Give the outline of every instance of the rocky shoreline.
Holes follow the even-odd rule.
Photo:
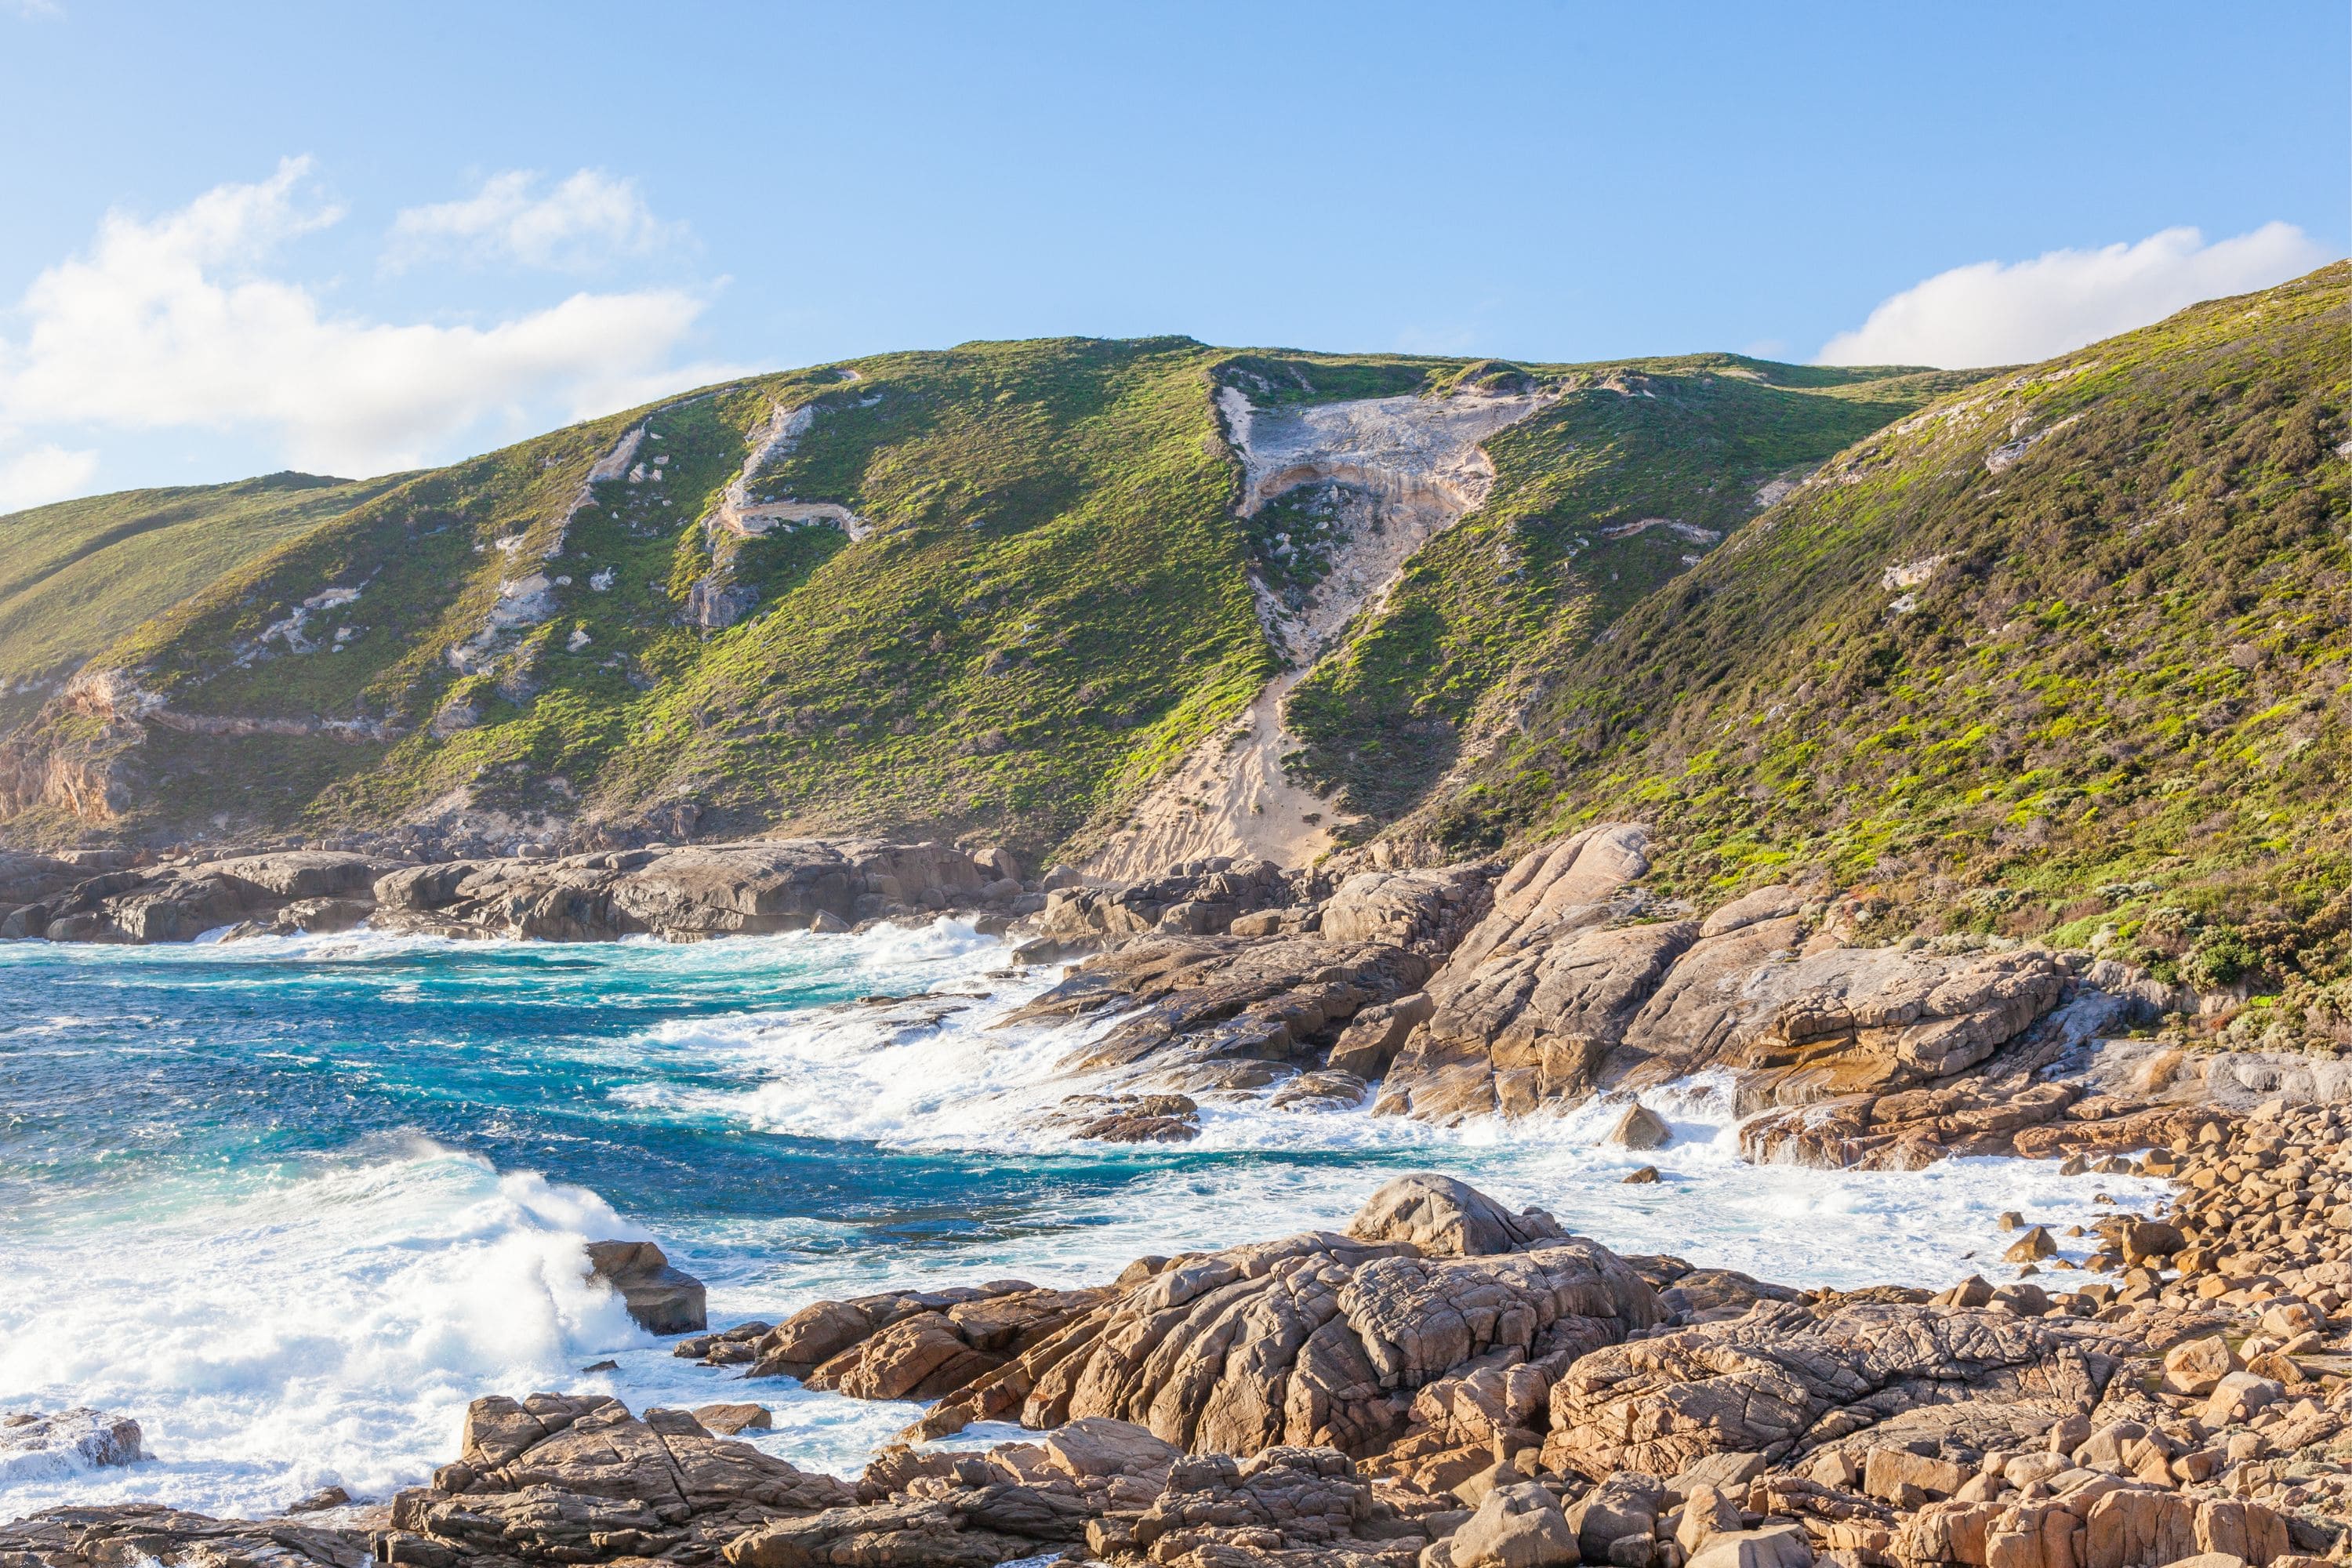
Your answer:
[[[203,1564],[728,1563],[738,1568],[984,1564],[1036,1557],[1213,1568],[1528,1568],[1582,1562],[1622,1568],[2293,1568],[2352,1560],[2352,1109],[2328,1063],[2231,1065],[2113,1037],[2195,1003],[2096,955],[1950,939],[1864,944],[1853,904],[1805,888],[1762,888],[1705,915],[1647,894],[1642,829],[1605,824],[1506,864],[1360,868],[1337,880],[1214,859],[1116,888],[1020,879],[1008,856],[923,845],[795,840],[420,865],[323,849],[113,868],[16,858],[0,869],[9,934],[133,942],[353,923],[449,935],[694,939],[979,910],[1024,963],[1066,967],[1006,1023],[1093,1022],[1061,1066],[1074,1089],[1052,1119],[1074,1138],[1182,1142],[1207,1100],[1350,1106],[1442,1121],[1550,1113],[1602,1095],[1627,1102],[1612,1139],[1640,1149],[1671,1134],[1632,1094],[1704,1072],[1729,1086],[1748,1160],[1906,1171],[1957,1154],[2007,1153],[2173,1181],[2168,1212],[2016,1216],[2000,1283],[1809,1291],[1668,1257],[1624,1257],[1438,1174],[1400,1178],[1372,1195],[1348,1228],[1135,1263],[1084,1289],[1007,1282],[816,1303],[784,1321],[707,1329],[694,1286],[646,1244],[605,1244],[594,1262],[643,1321],[715,1370],[711,1405],[633,1414],[606,1396],[541,1393],[477,1400],[451,1463],[387,1503],[327,1499],[275,1521],[215,1521],[157,1508],[57,1508],[0,1530],[0,1568]],[[929,1412],[854,1480],[808,1474],[729,1436],[764,1419],[757,1380],[782,1375],[853,1398],[927,1400]],[[937,1444],[988,1420],[1040,1433],[982,1451]],[[2053,1232],[2072,1229],[2093,1255],[2073,1272]]]
[[[583,942],[647,935],[679,941],[798,931],[846,931],[861,925],[959,910],[977,913],[1003,929],[1013,918],[1044,908],[1044,898],[1006,851],[864,839],[777,839],[453,860],[417,860],[352,849],[296,848],[210,857],[98,851],[57,856],[0,851],[0,938],[134,943],[186,942],[215,931],[228,937],[340,932],[362,926],[395,934]]]
[[[0,1529],[0,1563],[24,1568],[154,1563],[210,1568],[725,1561],[734,1568],[982,1566],[1038,1557],[1184,1568],[1529,1568],[1581,1563],[1624,1568],[2118,1568],[2180,1563],[2307,1568],[2352,1554],[2352,1119],[2335,1110],[2275,1106],[2206,1122],[2137,1163],[2178,1184],[2168,1215],[2095,1219],[2113,1280],[2048,1289],[2026,1233],[2010,1284],[1802,1291],[1663,1257],[1625,1258],[1440,1175],[1398,1177],[1375,1194],[1347,1229],[1136,1263],[1103,1287],[1054,1291],[1014,1282],[814,1304],[787,1321],[681,1338],[676,1351],[751,1381],[798,1379],[855,1398],[932,1398],[932,1410],[853,1480],[812,1474],[724,1435],[765,1419],[751,1401],[634,1413],[604,1395],[477,1399],[450,1464],[384,1504],[314,1498],[274,1521],[218,1521],[153,1506],[53,1509]],[[1040,1436],[976,1450],[929,1446],[976,1419],[1019,1420]]]

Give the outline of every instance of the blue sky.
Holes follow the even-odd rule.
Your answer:
[[[126,485],[215,480],[289,465],[360,471],[447,458],[701,378],[980,337],[1183,332],[1212,342],[1570,360],[1703,349],[1965,363],[2028,357],[2346,253],[2349,26],[2340,0],[2257,5],[136,5],[96,0],[0,0],[0,507]]]

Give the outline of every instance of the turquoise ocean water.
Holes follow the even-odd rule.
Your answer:
[[[777,1407],[773,1451],[845,1472],[916,1412],[805,1393],[786,1379],[749,1384],[676,1360],[579,1276],[583,1240],[651,1236],[710,1286],[714,1324],[782,1316],[814,1299],[905,1282],[1099,1282],[1130,1258],[1339,1225],[1383,1178],[1405,1169],[1443,1168],[1627,1251],[1664,1251],[1799,1283],[1946,1282],[1988,1264],[1998,1213],[2079,1217],[2096,1184],[2019,1161],[1962,1160],[1914,1174],[1856,1175],[1740,1165],[1722,1098],[1702,1081],[1648,1098],[1676,1127],[1675,1146],[1640,1157],[1596,1146],[1611,1107],[1535,1122],[1437,1130],[1349,1111],[1280,1112],[1258,1103],[1208,1107],[1199,1143],[1139,1151],[1074,1145],[1037,1128],[1038,1112],[1076,1088],[1055,1066],[1079,1037],[1068,1029],[991,1026],[1053,978],[1009,971],[1001,943],[949,921],[917,930],[671,945],[457,943],[361,935],[149,949],[0,944],[0,1410],[91,1405],[141,1419],[157,1460],[125,1471],[82,1472],[43,1459],[0,1465],[0,1519],[60,1501],[148,1497],[216,1511],[270,1510],[325,1483],[379,1496],[453,1456],[464,1403],[479,1393],[594,1387],[642,1405],[756,1397]],[[1645,1160],[1666,1172],[1659,1185],[1625,1187],[1618,1178]]]

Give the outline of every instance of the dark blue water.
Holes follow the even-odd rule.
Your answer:
[[[852,1248],[941,1247],[1102,1221],[1138,1175],[1164,1173],[1182,1158],[1069,1144],[1052,1156],[889,1146],[872,1135],[915,1130],[845,1126],[839,1138],[749,1125],[730,1101],[748,1086],[745,1058],[715,1037],[740,1032],[744,1016],[848,1011],[837,1026],[881,1050],[893,1033],[940,1034],[859,997],[961,989],[994,1005],[1038,986],[987,978],[997,950],[949,927],[936,941],[738,942],[684,947],[307,942],[134,951],[22,944],[1,946],[0,1206],[31,1232],[84,1222],[94,1206],[164,1184],[292,1176],[314,1163],[415,1137],[599,1193],[656,1234],[706,1255],[732,1237],[773,1240],[782,1221],[824,1221],[825,1232],[785,1226],[809,1244]],[[1355,1163],[1361,1153],[1307,1151],[1208,1156],[1209,1163],[1267,1158],[1306,1165]],[[863,1100],[870,1091],[852,1069],[823,1091]]]

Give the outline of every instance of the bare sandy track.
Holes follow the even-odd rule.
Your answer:
[[[1541,406],[1540,395],[1464,394],[1443,399],[1400,396],[1260,411],[1231,386],[1220,393],[1220,408],[1245,475],[1243,518],[1297,486],[1335,480],[1347,488],[1329,572],[1296,609],[1260,584],[1256,605],[1268,637],[1288,667],[1261,691],[1241,720],[1204,740],[1134,807],[1125,826],[1079,868],[1088,876],[1111,881],[1150,875],[1173,863],[1210,856],[1258,857],[1293,867],[1307,865],[1333,847],[1331,803],[1287,777],[1281,759],[1299,747],[1283,721],[1283,700],[1360,613],[1381,605],[1415,552],[1482,503],[1495,479],[1481,442]]]

